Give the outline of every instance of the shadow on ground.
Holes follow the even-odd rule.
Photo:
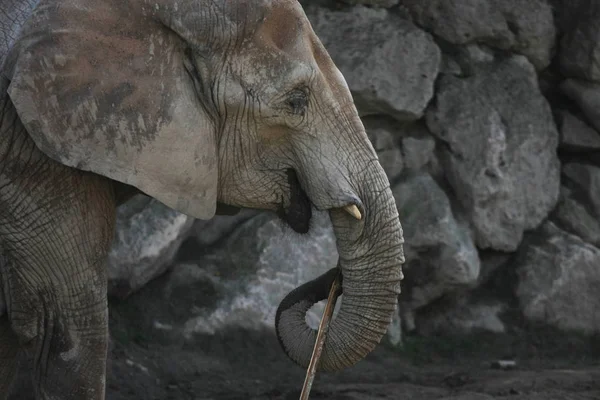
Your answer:
[[[311,399],[352,400],[356,399],[469,400],[503,399],[518,400],[584,400],[600,399],[600,339],[573,334],[566,334],[539,327],[513,329],[509,334],[481,334],[465,336],[406,337],[403,349],[395,349],[384,343],[358,365],[342,372],[318,374],[312,393]],[[262,332],[231,329],[212,336],[199,336],[185,342],[179,333],[154,327],[156,319],[174,315],[170,305],[162,302],[152,284],[123,301],[111,301],[111,343],[107,400],[129,400],[298,399],[305,372],[286,358],[271,330]],[[9,400],[33,400],[28,378],[23,373]],[[511,370],[494,369],[493,362],[502,358],[515,359],[518,367]]]

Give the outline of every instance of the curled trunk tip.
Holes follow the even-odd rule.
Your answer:
[[[307,355],[305,351],[306,346],[314,345],[317,331],[314,330],[307,325],[305,319],[306,314],[312,306],[320,301],[328,298],[330,288],[337,276],[342,274],[338,266],[331,269],[317,278],[302,285],[291,291],[281,302],[276,312],[275,321],[276,334],[279,342],[286,355],[295,362],[304,368],[307,367],[310,361],[310,353]],[[302,337],[307,339],[300,341],[296,341],[292,339]],[[343,293],[340,284],[340,289],[337,294],[336,298]],[[340,276],[340,283],[344,278]]]

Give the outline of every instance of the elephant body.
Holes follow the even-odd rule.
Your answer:
[[[144,193],[181,212],[204,219],[242,207],[275,211],[297,232],[307,232],[312,209],[329,210],[340,255],[338,269],[293,291],[282,303],[277,318],[277,332],[284,351],[302,367],[308,363],[315,335],[303,319],[308,306],[320,300],[338,271],[342,272],[344,300],[337,318],[333,321],[320,365],[322,370],[338,370],[356,363],[373,349],[385,332],[395,310],[403,262],[402,231],[389,182],[366,135],[344,79],[317,38],[296,0],[182,0],[178,2],[139,0],[7,0],[0,5],[0,400],[9,391],[19,351],[27,352],[33,360],[33,388],[38,399],[104,399],[108,332],[106,258],[115,230],[115,208],[135,193]]]

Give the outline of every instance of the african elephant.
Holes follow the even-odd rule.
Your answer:
[[[312,209],[328,210],[334,228],[343,283],[343,304],[331,327],[320,366],[321,370],[338,370],[352,365],[367,355],[384,335],[396,306],[404,262],[402,230],[388,180],[369,141],[344,78],[313,31],[298,1],[290,0],[6,0],[0,6],[0,146],[0,244],[4,259],[0,272],[6,310],[0,320],[0,397],[7,392],[14,372],[16,351],[22,350],[32,354],[34,391],[40,399],[104,399],[108,325],[105,260],[113,236],[116,206],[133,193],[142,192],[183,213],[206,220],[217,213],[217,205],[276,211],[296,232],[308,232]],[[288,296],[280,308],[277,331],[286,353],[300,365],[307,365],[315,334],[305,323],[302,309],[318,300],[335,275],[329,273]]]

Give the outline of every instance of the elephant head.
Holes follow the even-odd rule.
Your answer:
[[[316,35],[297,0],[40,0],[7,58],[4,71],[11,82],[8,92],[21,120],[38,147],[50,157],[66,165],[93,172],[133,186],[173,208],[196,218],[211,219],[218,204],[278,211],[296,232],[308,231],[312,209],[328,210],[335,231],[344,294],[341,309],[331,326],[320,366],[321,370],[338,370],[351,365],[367,355],[385,334],[395,308],[402,278],[402,230],[389,183],[362,125],[345,80]],[[298,290],[281,309],[278,330],[285,352],[298,363],[307,365],[315,337],[297,307],[318,298],[309,292],[330,281],[329,275]]]

